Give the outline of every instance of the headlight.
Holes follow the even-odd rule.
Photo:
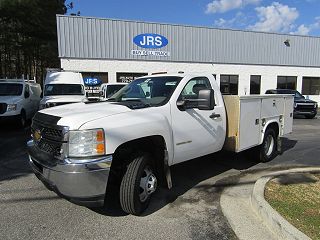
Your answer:
[[[105,154],[105,144],[104,133],[103,129],[94,129],[92,130],[88,130],[70,131],[69,134],[69,157],[85,157],[100,156]]]
[[[8,112],[11,111],[15,111],[17,108],[17,104],[8,104],[7,106],[7,110]]]
[[[46,105],[44,104],[40,104],[39,106],[39,110],[45,109],[46,107]]]

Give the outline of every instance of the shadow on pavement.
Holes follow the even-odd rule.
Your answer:
[[[30,127],[22,128],[17,127],[14,123],[1,123],[0,128],[0,182],[4,180],[9,179],[15,178],[26,175],[32,173],[28,163],[28,158],[26,144],[30,137]]]
[[[285,137],[283,137],[282,140],[282,147],[280,155],[281,154],[282,154],[287,151],[293,148],[294,148],[294,147],[297,143],[297,141],[296,140],[292,140]]]
[[[237,154],[223,151],[218,153],[191,160],[187,162],[175,165],[171,167],[171,171],[173,186],[171,190],[160,188],[154,195],[147,210],[142,214],[145,216],[152,214],[172,202],[174,205],[182,203],[181,201],[174,203],[178,197],[182,195],[189,190],[193,188],[201,182],[225,172],[231,169],[244,170],[249,168],[257,164],[257,162],[249,161],[246,152]],[[106,207],[99,209],[91,209],[100,214],[111,216],[123,216],[127,214],[122,211],[119,201],[119,191],[117,187],[113,185],[112,189],[108,189],[106,200]],[[224,187],[220,186],[202,184],[196,187],[197,191],[209,191],[212,193],[220,193]],[[212,201],[212,198],[219,197],[219,194],[212,194],[209,201]],[[183,199],[186,201],[190,201],[190,199]],[[236,184],[235,180],[234,184]]]
[[[292,173],[290,174],[281,175],[274,179],[277,182],[282,185],[303,184],[310,183],[315,183],[319,181],[320,180],[313,175],[309,173]]]

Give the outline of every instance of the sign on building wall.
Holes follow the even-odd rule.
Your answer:
[[[140,48],[145,48],[142,50],[131,50],[131,55],[138,56],[149,56],[164,57],[168,57],[170,56],[170,52],[166,51],[154,50],[148,50],[151,49],[158,49],[167,46],[169,42],[167,38],[161,35],[153,33],[143,33],[145,34],[140,34],[136,36],[133,38],[133,42]]]
[[[149,74],[147,73],[124,73],[118,72],[116,78],[117,76],[117,82],[128,83],[129,83],[136,79],[137,78],[147,75]]]

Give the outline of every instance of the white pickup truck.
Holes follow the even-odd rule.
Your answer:
[[[170,189],[172,185],[170,171],[172,165],[219,151],[223,148],[237,152],[252,148],[257,160],[264,162],[270,160],[276,155],[281,135],[292,132],[293,96],[287,95],[237,96],[222,96],[215,78],[209,74],[168,74],[140,77],[120,90],[108,101],[95,103],[76,103],[43,110],[37,113],[33,119],[32,128],[32,138],[28,143],[30,163],[35,174],[47,187],[72,202],[88,206],[102,206],[105,201],[107,184],[118,182],[120,190],[120,202],[123,210],[128,213],[138,215],[148,206],[151,197],[159,184],[163,184]]]

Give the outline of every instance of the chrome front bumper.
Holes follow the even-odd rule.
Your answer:
[[[45,164],[48,160],[41,159],[49,156],[39,153],[39,150],[32,140],[28,142],[28,143],[29,162],[32,169],[35,174],[44,184],[48,189],[54,191],[60,196],[74,203],[90,207],[103,206],[112,159],[112,155],[105,156],[101,158],[90,161],[90,163],[76,163],[78,164],[71,163],[68,159],[56,161],[58,163],[53,166],[49,166]]]

